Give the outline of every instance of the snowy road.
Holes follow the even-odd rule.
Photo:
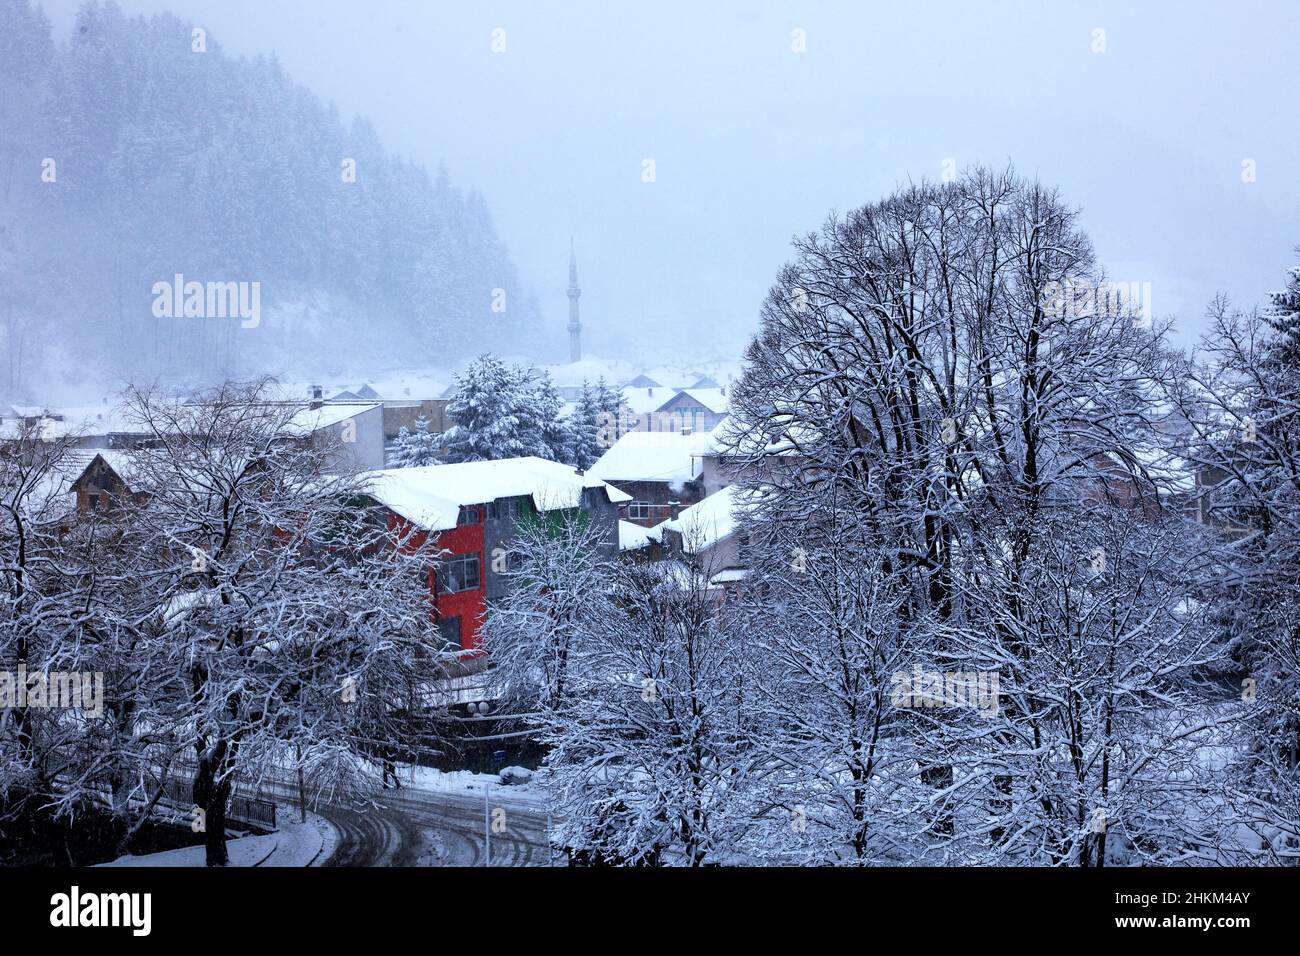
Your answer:
[[[376,808],[358,809],[335,805],[322,806],[316,810],[339,830],[339,844],[325,866],[484,866],[484,806],[482,798],[409,788],[385,794]],[[525,805],[494,799],[493,806],[504,809],[503,832],[491,834],[491,866],[547,866],[549,857],[545,814]]]

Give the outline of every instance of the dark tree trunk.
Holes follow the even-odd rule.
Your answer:
[[[230,792],[229,781],[214,786],[206,810],[206,820],[207,828],[205,834],[206,866],[227,866],[229,862],[225,828],[226,816],[226,809]]]
[[[227,744],[223,740],[208,750],[200,749],[197,769],[193,785],[193,796],[195,804],[203,813],[203,821],[207,866],[226,866],[230,862],[226,845],[226,810],[231,790],[232,778],[229,773],[224,773]]]

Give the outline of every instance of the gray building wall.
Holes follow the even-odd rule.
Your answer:
[[[446,419],[446,408],[449,403],[447,399],[427,399],[420,400],[383,401],[384,437],[390,442],[395,439],[403,426],[409,431],[415,431],[415,421],[422,416],[429,421],[429,432],[434,433],[442,433],[451,425]]]
[[[634,518],[629,515],[629,502],[616,506],[622,519],[648,528],[676,516],[674,504],[679,511],[707,497],[701,478],[696,478],[681,485],[677,491],[670,482],[640,481],[610,481],[614,486],[632,496],[634,501],[648,503],[656,507],[649,518]]]
[[[667,553],[673,558],[685,561],[694,560],[709,576],[723,570],[747,567],[740,555],[741,533],[736,531],[692,555],[684,554],[682,536],[680,532],[665,529],[664,536]]]
[[[316,447],[334,447],[333,466],[343,469],[373,470],[382,469],[385,463],[384,446],[384,411],[382,406],[375,405],[357,412],[349,420],[356,424],[352,442],[344,441],[348,419],[320,429],[311,434]]]
[[[534,514],[535,510],[531,495],[499,499],[484,505],[484,538],[485,584],[486,598],[490,602],[504,596],[509,586],[507,576],[497,569],[501,559],[496,549],[508,552],[517,536],[517,526],[522,514]],[[593,523],[604,530],[604,544],[601,549],[603,556],[610,558],[618,557],[618,505],[610,500],[602,488],[590,488],[583,491],[580,505]]]

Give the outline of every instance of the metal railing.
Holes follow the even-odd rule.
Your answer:
[[[226,815],[227,820],[270,830],[276,829],[277,804],[272,800],[239,794],[237,784],[228,803]],[[171,775],[164,781],[162,799],[175,808],[187,812],[193,805],[191,780]]]

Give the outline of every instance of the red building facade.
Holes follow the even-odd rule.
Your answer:
[[[460,522],[456,527],[437,532],[416,529],[409,522],[392,512],[388,516],[388,527],[400,540],[409,541],[413,550],[421,548],[427,543],[443,552],[438,563],[424,570],[423,578],[432,598],[432,621],[445,641],[475,656],[481,653],[479,632],[486,609],[486,552],[483,516],[484,506],[475,505],[462,508]]]

